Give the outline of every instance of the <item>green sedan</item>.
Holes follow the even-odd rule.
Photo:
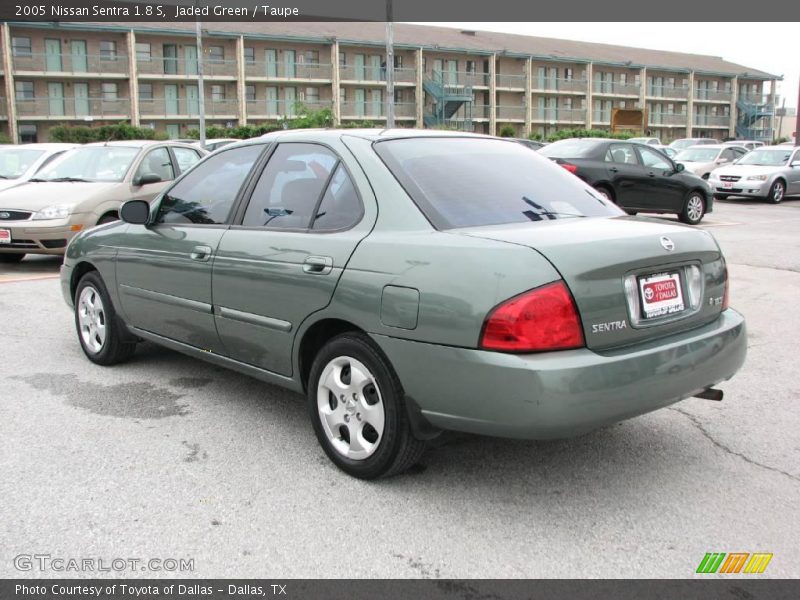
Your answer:
[[[131,199],[121,210],[122,221],[81,232],[68,246],[61,277],[64,296],[73,309],[78,340],[89,361],[108,366],[129,358],[140,341],[147,340],[305,394],[312,426],[326,455],[345,473],[367,479],[399,473],[416,463],[429,442],[445,430],[530,439],[572,436],[693,397],[720,398],[713,386],[732,377],[745,361],[746,331],[743,317],[728,307],[727,268],[719,247],[710,233],[661,220],[630,217],[566,170],[515,142],[469,134],[408,130],[283,131],[226,147],[203,159],[150,203]]]

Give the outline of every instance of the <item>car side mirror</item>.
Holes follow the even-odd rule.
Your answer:
[[[150,215],[150,205],[148,202],[141,200],[131,200],[122,204],[120,211],[120,216],[123,221],[130,224],[139,225],[145,225],[148,223]]]
[[[137,186],[141,186],[156,183],[163,181],[159,175],[155,173],[143,173],[143,174],[136,176],[133,181],[133,185]]]
[[[719,164],[723,164],[729,162],[729,159],[725,158],[721,158],[716,162]]]
[[[676,163],[675,168],[675,172],[678,173],[683,172],[685,169],[685,165],[681,163]]]
[[[792,167],[800,167],[800,160],[795,160],[789,165]]]

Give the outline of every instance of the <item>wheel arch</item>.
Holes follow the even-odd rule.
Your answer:
[[[307,389],[308,379],[314,359],[319,350],[330,340],[343,333],[351,331],[366,333],[364,329],[347,320],[330,317],[324,317],[309,325],[301,334],[299,343],[297,345],[297,374],[304,393]]]
[[[74,300],[78,284],[83,276],[88,273],[93,271],[97,272],[99,270],[90,261],[81,261],[75,265],[72,271],[70,281],[70,297]]]

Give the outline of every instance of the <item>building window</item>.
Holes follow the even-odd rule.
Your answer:
[[[225,85],[211,85],[211,97],[212,101],[220,101],[225,100]]]
[[[15,94],[17,100],[34,100],[34,85],[32,81],[15,81]]]
[[[224,58],[224,46],[209,46],[208,52],[210,61],[213,62],[223,62]]]
[[[244,59],[247,64],[255,64],[255,47],[244,47]]]
[[[473,60],[467,60],[465,65],[467,73],[474,74],[476,73],[476,62]]]
[[[340,104],[342,104],[346,102],[346,88],[340,88],[339,91],[339,100]]]
[[[619,74],[619,83],[622,85],[626,85],[627,83],[627,75],[626,73],[623,73]]]
[[[102,99],[106,101],[114,101],[118,99],[118,83],[102,83],[101,85]]]
[[[341,67],[345,67],[347,63],[346,62],[346,53],[340,51],[339,56],[339,66]]]
[[[319,65],[319,50],[307,50],[300,54],[300,61],[306,64]]]
[[[401,88],[394,90],[394,102],[397,104],[402,104],[404,101],[404,90]]]
[[[568,81],[573,80],[574,77],[572,68],[565,68],[564,71],[564,79]]]
[[[573,99],[569,97],[565,98],[564,99],[564,108],[570,111],[573,107]]]
[[[403,56],[399,55],[394,55],[394,68],[397,69],[402,69],[403,67]]]
[[[245,86],[246,98],[246,102],[256,102],[256,86],[249,84]]]
[[[137,42],[135,46],[137,60],[143,62],[149,62],[151,59],[151,44],[149,43]]]
[[[151,83],[139,83],[139,101],[153,101],[153,88]]]
[[[115,41],[100,41],[99,46],[100,59],[111,61],[116,60],[117,56],[117,45]]]
[[[305,90],[305,101],[309,103],[319,103],[320,99],[320,91],[318,87],[306,87]]]
[[[12,37],[12,55],[22,57],[30,57],[32,54],[31,37]]]

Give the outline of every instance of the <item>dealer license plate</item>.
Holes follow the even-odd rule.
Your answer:
[[[675,272],[655,274],[639,278],[640,296],[644,319],[650,319],[678,313],[685,309],[679,273]]]

